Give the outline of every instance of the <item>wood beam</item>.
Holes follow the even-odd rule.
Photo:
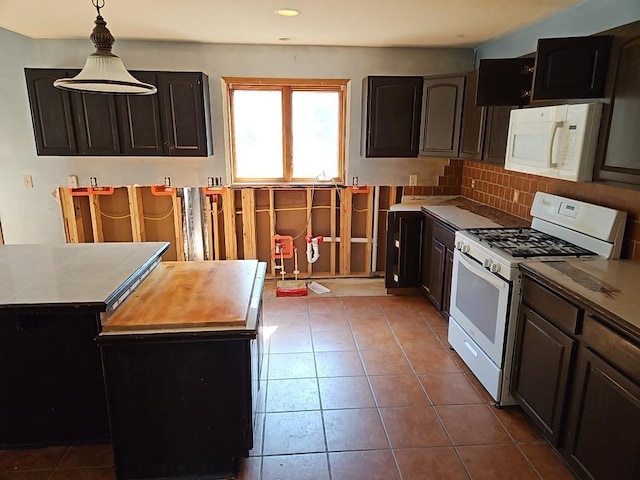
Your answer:
[[[234,260],[238,258],[237,251],[236,226],[235,211],[235,198],[234,191],[229,188],[225,188],[222,195],[223,199],[224,230],[225,234],[225,258],[228,260]]]
[[[81,235],[79,233],[78,224],[76,220],[76,211],[73,197],[70,193],[69,188],[61,188],[58,189],[64,224],[67,243],[80,243],[80,239]]]
[[[182,199],[178,197],[175,191],[173,192],[172,198],[174,229],[175,240],[176,256],[178,261],[185,261],[184,244],[184,238],[182,220]]]
[[[351,271],[351,229],[352,207],[352,193],[348,188],[341,191],[340,222],[340,274],[344,276],[350,275]]]
[[[256,231],[255,195],[254,189],[243,189],[241,193],[242,209],[243,244],[244,259],[257,259]]]
[[[139,187],[131,186],[127,187],[128,194],[130,217],[133,242],[142,242],[146,241],[146,234],[143,213],[142,195]]]

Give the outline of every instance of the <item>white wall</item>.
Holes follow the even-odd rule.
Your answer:
[[[222,95],[220,80],[222,76],[293,77],[320,78],[346,78],[351,80],[350,122],[347,179],[358,175],[360,184],[405,185],[411,172],[424,178],[433,176],[429,158],[409,159],[367,159],[360,156],[362,111],[362,80],[369,75],[430,75],[466,72],[472,68],[473,54],[470,49],[414,49],[225,45],[160,42],[115,41],[114,52],[122,58],[127,68],[145,70],[203,71],[209,75],[214,146],[214,156],[208,158],[126,157],[40,157],[36,155],[23,71],[23,67],[80,68],[93,47],[88,40],[30,40],[0,28],[0,41],[2,45],[3,69],[0,116],[3,127],[0,137],[0,218],[6,243],[63,242],[64,238],[58,203],[52,194],[56,187],[66,185],[66,175],[78,175],[80,184],[87,185],[91,176],[97,177],[100,185],[154,184],[162,182],[163,177],[169,176],[175,186],[205,185],[207,176],[226,176]],[[21,179],[24,174],[33,175],[34,189],[26,189]]]

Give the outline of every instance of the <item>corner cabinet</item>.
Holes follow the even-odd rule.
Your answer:
[[[520,266],[524,271],[522,302],[520,306],[513,361],[511,392],[519,401],[523,410],[541,430],[543,434],[580,479],[599,480],[630,480],[640,478],[640,338],[619,326],[617,322],[594,312],[576,296],[568,297],[543,277]]]
[[[387,244],[385,278],[385,285],[386,289],[413,287],[419,287],[421,272],[421,245],[423,233],[423,214],[419,212],[389,212],[387,219]]]
[[[365,157],[417,157],[419,148],[421,115],[423,88],[423,77],[369,76],[366,81],[366,134]]]
[[[208,77],[202,72],[159,72],[131,71],[133,75],[143,81],[155,84],[159,90],[157,94],[145,96],[121,96],[98,94],[81,94],[53,88],[53,80],[76,75],[79,71],[48,69],[25,69],[37,155],[80,156],[207,156],[212,154],[211,128],[208,85]]]
[[[420,140],[420,155],[427,156],[449,157],[458,155],[461,125],[462,108],[465,76],[447,76],[445,77],[428,77],[424,79],[422,114],[422,122]]]
[[[505,161],[510,113],[514,106],[476,106],[476,99],[479,71],[472,71],[467,76],[467,85],[464,98],[464,103],[462,115],[462,128],[460,150],[459,156],[462,158],[486,162],[503,166]]]

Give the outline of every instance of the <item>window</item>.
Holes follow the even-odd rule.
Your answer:
[[[231,146],[231,166],[234,183],[311,183],[318,179],[332,179],[337,182],[342,182],[343,176],[346,129],[346,89],[348,80],[268,79],[246,78],[225,78],[228,93]]]

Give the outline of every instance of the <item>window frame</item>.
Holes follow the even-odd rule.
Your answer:
[[[293,178],[293,144],[292,121],[292,93],[298,91],[330,91],[339,93],[338,146],[338,177],[332,177],[335,183],[340,184],[344,183],[347,136],[347,91],[350,80],[346,79],[270,78],[240,77],[221,77],[226,86],[228,126],[229,132],[229,163],[231,174],[232,184],[272,184],[303,185],[315,183],[317,178]],[[283,177],[277,178],[238,177],[236,172],[235,145],[235,132],[233,110],[233,90],[281,91],[282,97],[282,119]]]

